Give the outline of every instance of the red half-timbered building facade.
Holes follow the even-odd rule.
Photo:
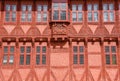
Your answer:
[[[120,0],[0,0],[0,81],[120,81]]]

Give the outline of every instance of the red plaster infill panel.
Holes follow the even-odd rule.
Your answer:
[[[15,27],[14,25],[4,25],[4,27],[8,33],[9,35]]]
[[[72,74],[74,79],[78,81],[80,81],[84,74],[85,70],[86,69],[80,68],[76,69],[73,69],[73,74]]]
[[[36,68],[35,71],[37,75],[39,81],[43,81],[45,78],[47,71],[47,69],[43,68]]]
[[[56,80],[54,81],[65,81],[63,80],[67,77],[65,76],[69,74],[68,73],[69,70],[65,68],[60,68],[62,69],[57,68],[56,69],[52,69],[52,71],[55,79],[56,77]]]
[[[106,70],[109,75],[111,80],[114,81],[117,73],[117,69],[106,69]]]
[[[30,69],[19,69],[19,72],[21,76],[22,80],[23,81],[25,81],[30,71]]]
[[[101,52],[101,50],[100,43],[98,42],[93,42],[95,43],[89,42],[88,43],[88,53],[91,52]]]
[[[100,69],[90,69],[91,72],[94,79],[94,81],[98,81],[98,78],[100,73]]]
[[[101,64],[102,61],[101,60],[101,55],[89,55],[88,53],[88,62],[89,66],[101,66],[102,62]]]
[[[8,80],[12,74],[13,70],[14,69],[2,69],[2,72],[5,79],[5,81],[9,81]]]
[[[69,53],[51,53],[50,58],[50,65],[53,66],[68,66],[69,64]]]

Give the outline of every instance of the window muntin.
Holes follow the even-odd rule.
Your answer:
[[[6,10],[5,13],[5,21],[8,22],[15,22],[16,20],[16,5],[13,4],[9,5],[11,4],[6,4],[5,9]]]
[[[76,4],[78,5],[74,4],[72,6],[72,21],[75,22],[82,22],[83,20],[83,10],[82,12],[83,8],[83,5],[81,4]]]
[[[46,56],[47,51],[46,46],[36,46],[36,65],[45,65],[46,63],[46,59],[47,61]]]
[[[48,16],[48,5],[44,5],[38,4],[37,7],[37,11],[36,15],[37,13],[36,17],[36,21],[39,22],[45,22],[49,19],[47,18]]]
[[[114,4],[112,3],[104,3],[103,6],[103,18],[104,22],[113,22],[114,20]]]
[[[88,15],[88,22],[94,22],[92,21],[97,22],[98,22],[98,8],[99,10],[98,4],[94,3],[96,4],[89,4],[87,5]]]
[[[32,5],[21,5],[21,21],[24,22],[31,22],[32,20]]]
[[[108,65],[113,64],[111,65],[116,65],[117,63],[117,59],[116,55],[118,55],[116,53],[117,49],[116,51],[116,46],[105,46],[105,51],[106,63]]]
[[[3,54],[3,64],[13,64],[14,62],[14,56],[15,50],[14,46],[4,46],[3,49],[4,49]]]
[[[84,46],[73,46],[73,64],[84,64]]]

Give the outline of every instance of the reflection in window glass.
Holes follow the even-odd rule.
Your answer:
[[[16,12],[13,12],[12,15],[12,21],[16,21]]]
[[[108,10],[108,4],[103,4],[103,10]]]
[[[82,5],[80,5],[82,4],[78,5],[78,10],[81,11],[82,11]]]
[[[108,21],[108,12],[104,12],[103,17],[104,17],[104,21]]]
[[[32,5],[28,5],[28,11],[32,11]]]
[[[10,11],[10,5],[6,5],[6,11]]]
[[[73,12],[72,15],[72,19],[73,21],[77,21],[77,19],[76,12]]]
[[[82,12],[78,12],[78,21],[82,21],[83,19],[83,17]]]
[[[31,21],[32,21],[32,15],[29,11],[28,15],[28,19],[26,20]]]
[[[47,11],[48,7],[47,5],[43,5],[43,11]]]
[[[47,13],[45,13],[47,12],[43,13],[43,21],[47,21]]]
[[[94,9],[95,11],[98,10],[98,4],[94,4]]]
[[[61,3],[61,9],[66,9],[66,3]]]
[[[112,56],[112,64],[117,64],[116,61],[116,55],[114,53]]]
[[[53,21],[54,20],[58,20],[59,18],[59,11],[54,11]]]
[[[12,11],[16,11],[16,5],[12,5]]]
[[[110,21],[114,21],[114,12],[110,12],[109,16],[110,14]]]
[[[92,4],[88,4],[87,8],[89,10],[87,11],[92,11]]]
[[[3,60],[3,64],[7,64],[7,62],[8,56],[6,55],[4,55]]]
[[[76,11],[77,10],[77,6],[76,5],[72,5],[72,11]]]
[[[61,20],[66,20],[66,11],[61,11],[60,16],[61,14]]]
[[[98,21],[98,13],[96,12],[94,12],[94,21]]]
[[[14,56],[12,55],[10,55],[9,63],[12,64],[13,64],[14,60]]]
[[[40,22],[41,20],[41,13],[39,11],[37,14],[37,22]]]
[[[106,55],[106,64],[110,64],[110,55]]]
[[[4,46],[4,53],[8,53],[8,47],[6,46]]]
[[[26,64],[29,65],[30,63],[30,55],[27,55],[26,58]]]
[[[41,11],[42,9],[42,5],[38,5],[37,7],[37,11]]]
[[[109,4],[109,10],[114,10],[114,4]]]
[[[46,55],[42,55],[42,64],[46,64]]]
[[[54,9],[58,9],[59,5],[58,3],[54,3],[53,6]]]
[[[22,11],[26,11],[26,5],[22,5]]]
[[[92,12],[88,12],[88,21],[92,21]]]

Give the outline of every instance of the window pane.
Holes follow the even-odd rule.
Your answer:
[[[80,57],[80,64],[84,64],[84,55],[80,55],[79,59]]]
[[[37,6],[37,11],[41,11],[42,10],[42,6],[40,5]]]
[[[61,14],[61,20],[66,20],[66,11],[61,11],[60,16]]]
[[[24,53],[25,51],[25,49],[22,45],[20,48],[20,53]]]
[[[78,12],[78,21],[82,21],[83,20],[83,16],[82,12]]]
[[[76,11],[77,9],[76,5],[72,5],[72,11]]]
[[[24,21],[25,21],[26,15],[26,13],[24,12],[22,12],[21,20]]]
[[[47,5],[43,5],[43,11],[47,11],[48,7]]]
[[[37,21],[40,22],[41,20],[41,13],[39,11],[37,14]]]
[[[114,21],[114,12],[110,12],[110,21]]]
[[[8,53],[8,47],[6,46],[4,46],[4,53]]]
[[[6,21],[10,21],[10,12],[6,12],[5,19]]]
[[[103,10],[108,10],[108,4],[103,4]]]
[[[53,21],[54,20],[58,20],[59,18],[59,11],[54,11]]]
[[[28,11],[32,11],[32,5],[28,5]]]
[[[94,11],[98,10],[98,4],[94,4]]]
[[[12,12],[12,21],[16,21],[16,12]]]
[[[92,4],[88,4],[87,8],[89,10],[87,11],[92,11]]]
[[[82,46],[79,47],[79,52],[82,53],[84,52],[84,47]]]
[[[36,53],[40,53],[40,46],[37,46],[36,49]]]
[[[46,64],[46,55],[42,55],[42,64]]]
[[[104,21],[108,21],[108,13],[106,12],[104,12],[103,17],[104,17]]]
[[[109,46],[105,46],[105,53],[109,53],[110,51],[110,50]]]
[[[32,15],[29,11],[28,16],[28,21],[32,21]]]
[[[98,12],[94,12],[94,21],[98,21]]]
[[[40,55],[36,55],[36,63],[37,65],[40,64]]]
[[[116,53],[116,46],[111,46],[111,49],[112,53]]]
[[[42,53],[46,53],[46,46],[43,46],[42,49]]]
[[[59,5],[58,3],[53,3],[53,9],[58,9]]]
[[[76,12],[73,12],[72,15],[72,19],[73,21],[77,21],[77,19]]]
[[[76,53],[78,52],[77,46],[73,46],[73,52]]]
[[[114,4],[109,4],[109,10],[114,10]]]
[[[61,9],[66,9],[66,3],[61,3],[60,7],[61,5]]]
[[[24,55],[20,55],[20,65],[23,65],[24,63]]]
[[[43,13],[43,21],[47,21],[47,13]]]
[[[10,53],[14,53],[14,46],[11,46],[10,49]]]
[[[26,53],[31,53],[31,47],[27,47]]]
[[[82,4],[78,5],[78,10],[81,11],[82,11],[82,5],[80,5]]]
[[[110,55],[106,55],[106,64],[110,64]]]
[[[10,11],[10,5],[6,5],[6,11]]]
[[[14,56],[12,55],[10,55],[9,63],[12,64],[14,63]]]
[[[112,64],[116,64],[116,55],[112,55]]]
[[[88,21],[92,21],[92,12],[88,12]]]
[[[12,11],[16,11],[16,5],[12,5]]]
[[[30,55],[27,55],[26,58],[26,64],[29,65],[30,63]]]
[[[26,11],[26,5],[22,5],[22,11]]]
[[[6,55],[4,55],[3,60],[3,64],[7,64],[7,60],[8,56]]]
[[[74,55],[73,58],[73,64],[78,64],[78,59],[77,55]]]

